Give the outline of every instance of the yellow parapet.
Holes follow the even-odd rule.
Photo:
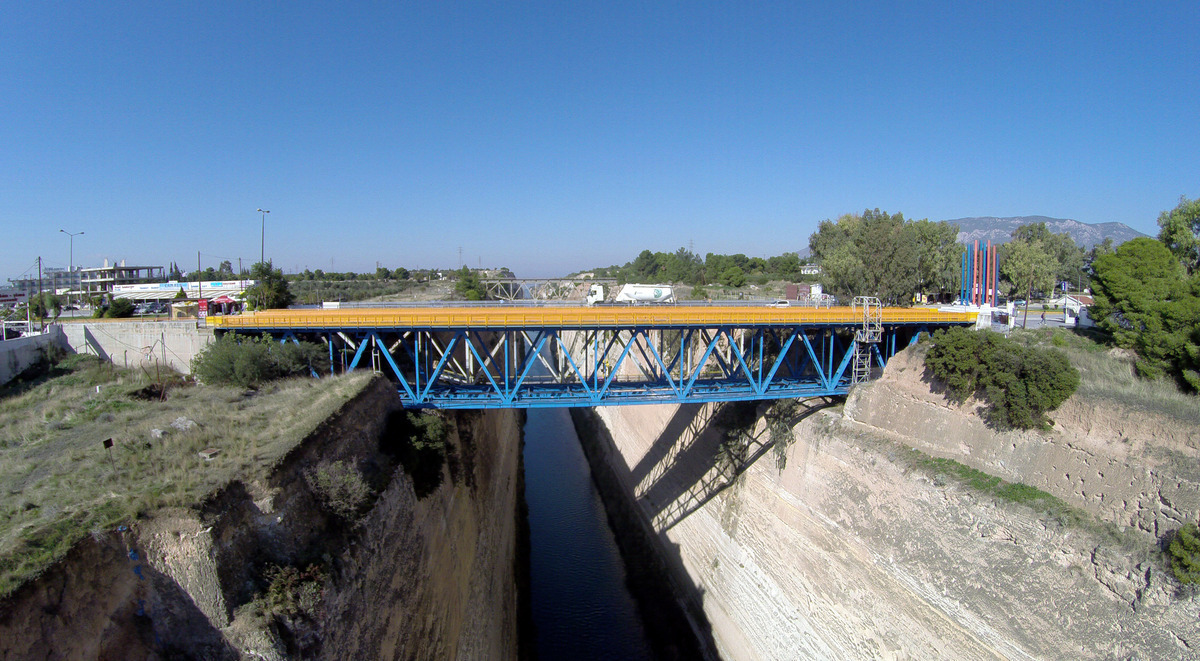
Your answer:
[[[515,304],[498,306],[359,308],[315,310],[271,310],[232,316],[209,316],[206,324],[213,328],[236,329],[280,328],[297,329],[370,328],[463,328],[486,329],[541,328],[772,326],[786,326],[802,324],[857,324],[863,321],[863,310],[849,307],[815,308],[796,307],[780,308],[762,306],[674,305],[595,306],[591,307],[529,306]],[[899,323],[967,324],[975,321],[977,312],[947,312],[926,308],[883,308],[882,324]]]

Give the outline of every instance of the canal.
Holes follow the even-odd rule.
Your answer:
[[[653,658],[636,605],[626,587],[625,569],[567,409],[529,409],[524,432],[525,498],[528,506],[530,535],[530,594],[538,660],[542,661],[605,659],[637,660]]]

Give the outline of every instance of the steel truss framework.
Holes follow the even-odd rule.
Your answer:
[[[488,296],[500,300],[509,301],[524,300],[581,300],[585,298],[591,285],[600,284],[604,286],[606,292],[611,292],[612,288],[618,281],[614,278],[567,278],[545,279],[495,278],[482,278],[481,281]],[[614,294],[610,293],[609,298]]]
[[[866,352],[877,369],[899,350],[917,341],[919,335],[945,325],[915,324],[884,325],[877,341],[866,344],[859,341],[861,327],[853,324],[806,324],[787,326],[648,327],[564,329],[560,328],[486,329],[462,328],[338,328],[295,330],[246,329],[240,332],[259,334],[266,330],[282,341],[310,340],[326,344],[332,371],[369,368],[394,380],[405,407],[460,409],[563,407],[664,403],[687,403],[844,395],[857,378],[852,363]]]

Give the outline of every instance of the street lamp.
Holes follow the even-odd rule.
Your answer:
[[[81,231],[76,233],[72,233],[60,228],[60,232],[69,235],[69,244],[70,248],[69,257],[68,286],[69,287],[74,278],[73,271],[73,240],[74,236],[81,235],[86,232]],[[68,304],[69,302],[69,289],[68,290]]]
[[[85,233],[83,231],[75,233],[68,232],[61,228],[59,232],[68,234],[70,238],[70,254],[69,271],[73,271],[73,240],[74,236],[81,235]]]
[[[271,211],[260,208],[256,210],[262,214],[262,226],[260,244],[260,263],[265,263],[265,215]]]

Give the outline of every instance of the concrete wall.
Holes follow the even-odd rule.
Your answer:
[[[96,355],[117,365],[134,368],[143,366],[151,369],[157,364],[167,365],[183,373],[190,373],[190,360],[214,338],[213,330],[197,326],[196,321],[145,321],[111,322],[97,320],[93,322],[69,323],[60,325],[67,343],[74,352]]]
[[[5,384],[42,359],[48,346],[52,344],[64,345],[65,341],[62,330],[55,326],[51,326],[46,333],[18,338],[0,341],[0,385]]]

